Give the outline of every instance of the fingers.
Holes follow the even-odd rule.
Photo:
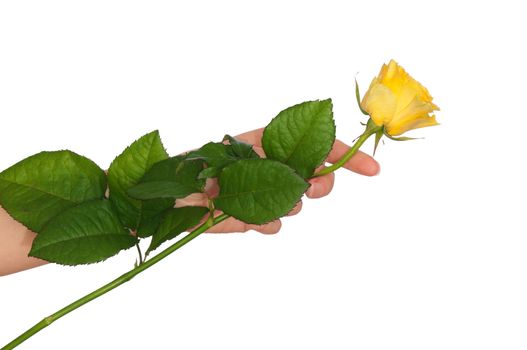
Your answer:
[[[273,234],[278,232],[281,227],[281,221],[277,220],[263,225],[255,225],[247,224],[233,218],[229,218],[208,230],[207,232],[221,233],[234,232],[246,232],[250,230],[254,230],[266,234]],[[377,175],[380,171],[380,166],[373,158],[359,150],[349,161],[345,163],[343,167],[354,172],[362,175],[371,176]],[[306,193],[307,197],[312,198],[320,198],[329,194],[333,188],[335,177],[334,173],[318,177],[309,180],[310,186]],[[206,194],[196,194],[176,201],[176,206],[183,206],[194,205],[207,206],[208,202],[208,198],[215,197],[218,193],[219,189],[216,179],[208,179],[206,187]],[[238,135],[235,138],[241,141],[254,145],[253,149],[263,158],[265,156],[262,146],[261,140],[264,128],[261,128]],[[334,163],[343,157],[350,147],[341,141],[336,140],[330,153],[327,158],[327,162]],[[302,205],[301,201],[289,212],[288,216],[295,215],[301,211]]]
[[[262,225],[253,225],[244,223],[231,217],[228,219],[216,225],[207,231],[211,233],[245,232],[252,230],[265,234],[275,234],[280,230],[282,221],[278,220]],[[213,179],[208,179],[206,186],[206,193],[195,193],[181,199],[176,199],[176,207],[193,206],[208,206],[208,197],[214,197],[210,194],[218,190],[217,180]],[[302,203],[300,200],[288,214],[289,217],[297,214],[301,211]],[[206,220],[203,218],[202,223]]]
[[[260,129],[253,130],[239,135],[235,136],[235,138],[246,143],[248,143],[261,148],[262,144],[261,140],[263,135],[264,128],[260,128]]]
[[[184,198],[178,199],[176,199],[175,203],[175,207],[177,208],[189,206],[202,206],[207,207],[208,205],[208,198],[206,194],[202,193],[194,193]]]
[[[228,219],[216,225],[206,232],[213,233],[221,233],[242,232],[246,232],[252,230],[265,234],[274,234],[278,233],[282,225],[281,220],[276,220],[269,223],[263,225],[259,225],[247,224],[231,217]],[[292,216],[297,214],[301,211],[302,207],[302,201],[299,201],[295,206],[288,214],[288,216]]]
[[[343,167],[361,175],[372,176],[377,175],[380,171],[380,165],[370,156],[360,151],[356,155],[349,160]],[[263,153],[261,140],[264,129],[261,128],[238,135],[236,138],[244,142],[252,144],[260,149],[259,150],[255,149],[261,156]],[[334,163],[340,159],[348,151],[350,147],[340,140],[336,140],[330,153],[327,159],[327,162]]]
[[[262,225],[257,225],[247,224],[235,219],[231,217],[207,230],[207,232],[212,233],[221,233],[242,232],[246,232],[252,230],[265,234],[273,234],[277,233],[280,229],[282,224],[280,220],[276,220],[266,224]]]
[[[263,234],[274,234],[278,233],[281,228],[282,225],[281,220],[275,220],[275,221],[262,225],[247,225],[247,230],[245,231],[254,230]]]
[[[204,193],[195,193],[191,194],[184,198],[176,199],[175,207],[194,206],[202,206],[207,207],[208,205],[209,198],[213,198],[217,196],[219,192],[219,188],[218,183],[216,178],[208,178],[206,182]]]
[[[231,217],[230,218],[214,226],[205,232],[214,233],[221,233],[242,232],[246,232],[252,230],[265,234],[274,234],[278,233],[281,228],[282,223],[279,219],[263,225],[259,225],[247,224]],[[292,216],[297,214],[301,211],[302,207],[302,201],[299,201],[295,206],[288,214],[288,216]]]
[[[326,175],[314,178],[309,180],[310,186],[306,193],[307,197],[314,199],[323,197],[329,194],[333,188],[334,184],[335,176],[334,172]],[[323,168],[325,167],[320,167]]]
[[[360,151],[344,165],[345,168],[359,174],[369,176],[377,175],[380,171],[380,165],[370,156]],[[263,154],[261,138],[262,138],[264,129],[262,128],[254,130],[236,136],[236,138],[244,142],[252,144],[256,146],[254,150],[262,156]],[[334,163],[340,159],[348,151],[350,147],[340,140],[336,140],[330,153],[327,159],[327,162]]]
[[[253,150],[262,158],[265,158],[265,153],[262,147],[258,146],[253,146]]]
[[[287,215],[289,216],[293,216],[297,214],[301,211],[302,207],[302,201],[299,201],[295,206]]]
[[[380,171],[380,166],[373,158],[366,154],[359,151],[349,161],[345,163],[344,168],[348,169],[354,172],[362,175],[371,176],[377,175]],[[333,188],[335,179],[335,173],[331,173],[326,175],[314,178],[309,181],[311,185],[306,194],[310,198],[320,198],[329,194]],[[338,161],[347,151],[350,147],[338,140],[337,140],[327,160],[332,163]],[[318,172],[325,167],[321,166],[315,171]]]
[[[380,171],[380,165],[370,156],[360,151],[358,151],[349,161],[345,163],[344,168],[345,168],[359,174],[367,176],[372,176],[377,175]],[[337,162],[348,151],[350,147],[341,141],[340,140],[336,140],[330,153],[327,159],[328,162],[333,163]]]

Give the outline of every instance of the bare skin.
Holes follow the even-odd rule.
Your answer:
[[[28,256],[34,238],[36,234],[10,217],[4,209],[0,207],[0,276],[6,275],[46,264],[46,261]],[[264,225],[249,225],[232,218],[230,218],[211,228],[208,232],[218,233],[243,232],[254,230],[264,234],[275,234],[281,229],[281,219]],[[370,176],[378,175],[380,168],[379,164],[370,156],[359,151],[356,155],[345,164],[344,168],[361,175]],[[311,185],[305,195],[309,198],[320,198],[329,194],[333,188],[335,175],[333,173],[310,180]],[[206,194],[192,195],[184,199],[176,201],[176,206],[195,205],[206,205],[208,196],[213,196],[219,191],[215,181],[208,181]],[[236,136],[237,139],[253,145],[256,152],[263,156],[264,152],[261,147],[262,128]],[[328,157],[326,162],[335,163],[350,147],[337,139]],[[288,214],[294,215],[301,211],[302,201]]]

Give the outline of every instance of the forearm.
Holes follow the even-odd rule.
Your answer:
[[[0,207],[0,276],[2,276],[45,264],[47,262],[40,259],[27,257],[36,234],[12,218],[4,209]]]

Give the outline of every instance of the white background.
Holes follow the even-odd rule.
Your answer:
[[[264,126],[282,109],[305,100],[333,98],[338,137],[349,143],[362,131],[360,114],[353,98],[353,81],[357,72],[364,91],[382,64],[394,58],[429,89],[442,111],[438,113],[439,127],[417,130],[411,136],[425,136],[425,140],[402,143],[388,141],[375,156],[383,167],[379,177],[366,178],[340,170],[333,193],[322,200],[306,200],[301,215],[284,220],[283,230],[273,237],[254,233],[203,236],[124,286],[65,317],[26,342],[20,349],[420,349],[527,349],[527,270],[525,136],[527,131],[526,88],[525,15],[518,2],[374,1],[348,2],[268,1],[257,4],[244,1],[140,2],[99,1],[1,1],[0,6],[0,170],[40,150],[68,148],[89,157],[105,168],[124,147],[145,133],[158,128],[171,155],[222,137]],[[0,279],[0,346],[38,321],[131,268],[136,255],[132,249],[102,264],[73,268],[50,265]],[[363,149],[371,153],[371,142]]]

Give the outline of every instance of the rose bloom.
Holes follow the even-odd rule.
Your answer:
[[[370,116],[374,123],[379,126],[384,126],[384,132],[391,136],[395,136],[400,135],[410,130],[424,127],[438,125],[434,115],[430,113],[439,110],[439,107],[432,103],[432,98],[427,89],[414,79],[400,66],[392,59],[388,65],[384,64],[378,76],[372,81],[368,90],[362,99],[361,106]]]

